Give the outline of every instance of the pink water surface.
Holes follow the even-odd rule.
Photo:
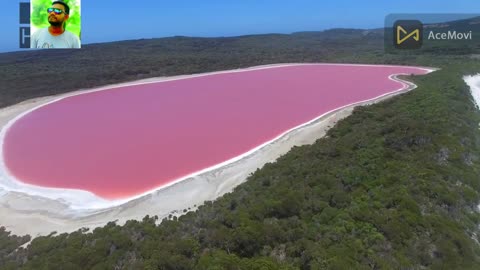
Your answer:
[[[369,99],[400,89],[403,85],[387,78],[393,74],[404,73],[425,74],[425,70],[411,67],[340,66],[334,65],[300,65],[211,75],[193,78],[123,87],[68,97],[35,110],[16,121],[6,133],[3,149],[5,164],[11,174],[24,183],[40,186],[86,190],[106,199],[124,198],[140,194],[167,184],[181,177],[236,157],[276,137],[286,131],[341,106]]]

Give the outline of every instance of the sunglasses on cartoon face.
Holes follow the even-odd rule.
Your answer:
[[[66,13],[62,10],[57,8],[48,8],[47,11],[49,14],[53,12],[57,15],[59,15],[63,13]]]

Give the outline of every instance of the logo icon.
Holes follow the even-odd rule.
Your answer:
[[[420,21],[416,20],[399,20],[395,22],[393,29],[394,33],[394,44],[395,48],[400,49],[418,49],[422,47],[423,43],[423,25]]]

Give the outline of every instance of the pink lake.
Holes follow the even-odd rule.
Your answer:
[[[5,165],[10,173],[21,182],[37,186],[85,190],[107,199],[127,198],[161,187],[187,175],[229,160],[273,139],[288,130],[312,120],[325,113],[346,105],[370,99],[401,89],[403,84],[388,79],[391,74],[426,74],[427,70],[413,67],[336,65],[294,65],[237,72],[223,73],[170,81],[127,86],[68,97],[39,108],[18,119],[8,130],[5,136],[3,150]]]

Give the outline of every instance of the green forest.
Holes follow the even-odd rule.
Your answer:
[[[192,73],[284,62],[332,62],[404,64],[436,67],[441,69],[425,76],[407,76],[403,78],[418,84],[417,89],[373,105],[356,108],[351,116],[338,122],[327,134],[312,145],[292,148],[286,155],[258,170],[232,192],[180,217],[165,217],[158,226],[159,217],[153,213],[139,221],[132,220],[123,225],[112,222],[93,230],[81,229],[76,232],[37,237],[13,235],[4,228],[0,228],[0,269],[288,269],[480,269],[480,214],[477,206],[480,201],[480,113],[474,106],[468,87],[462,80],[463,75],[480,73],[480,61],[470,54],[454,55],[405,53],[392,55],[383,53],[383,37],[374,31],[366,34],[359,30],[340,29],[331,31],[209,39],[179,37],[88,45],[81,50],[56,52],[42,51],[0,54],[0,70],[3,75],[0,93],[0,108],[31,98],[121,81],[150,77]],[[56,88],[44,87],[41,82],[50,75],[63,79]],[[31,240],[27,247],[19,247]]]

